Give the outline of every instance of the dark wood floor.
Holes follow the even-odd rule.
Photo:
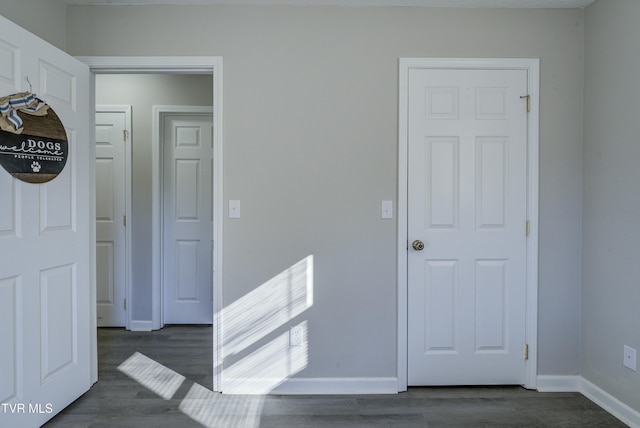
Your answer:
[[[296,396],[229,396],[211,392],[212,380],[212,331],[210,327],[187,326],[169,326],[160,331],[149,333],[128,332],[121,329],[100,329],[98,333],[99,351],[99,383],[44,426],[51,428],[100,427],[117,428],[251,427],[448,427],[625,427],[622,423],[578,393],[539,393],[518,387],[428,388],[411,388],[408,392],[394,395]]]

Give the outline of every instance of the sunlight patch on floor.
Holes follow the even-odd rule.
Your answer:
[[[166,400],[171,399],[184,381],[185,377],[150,358],[136,351],[131,357],[118,366],[118,370],[135,380]]]
[[[219,427],[240,428],[258,428],[264,399],[259,397],[224,396],[220,393],[216,393],[194,382],[185,396],[180,402],[178,408],[185,415],[207,427],[214,428]],[[173,398],[178,390],[184,383],[185,377],[139,352],[135,352],[119,366],[118,370],[130,377],[164,399],[169,400]]]
[[[224,337],[223,348],[225,366],[222,378],[224,395],[212,391],[196,383],[192,384],[186,395],[179,403],[179,410],[192,419],[208,427],[258,427],[264,400],[260,395],[268,394],[291,377],[305,369],[309,362],[308,350],[309,330],[307,321],[293,320],[313,305],[313,256],[309,255],[264,283],[254,290],[226,307],[222,312]],[[166,400],[172,399],[185,381],[185,377],[140,353],[136,352],[118,367],[120,371],[138,382]],[[291,343],[290,327],[299,327],[299,342]],[[221,368],[214,366],[214,373]]]
[[[180,404],[179,409],[186,415],[207,427],[236,427],[257,428],[260,424],[260,417],[262,410],[264,398],[259,397],[223,396],[199,385],[200,384],[194,384]]]

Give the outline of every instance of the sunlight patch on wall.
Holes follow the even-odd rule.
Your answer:
[[[303,329],[302,343],[292,347],[289,340],[289,329],[291,321],[313,305],[313,284],[314,278],[313,255],[309,255],[264,283],[246,295],[224,308],[222,312],[223,326],[223,349],[225,362],[230,357],[244,352],[248,355],[224,368],[222,387],[223,393],[244,394],[265,394],[308,366],[308,326],[306,321],[299,324]],[[264,341],[265,337],[284,328],[288,330],[253,351],[259,341]]]
[[[292,376],[308,366],[308,346],[305,339],[301,346],[290,346],[288,332],[281,335],[231,366],[224,370],[224,393],[235,394],[267,394]],[[303,337],[307,337],[307,321],[298,324],[303,328]]]
[[[226,357],[240,352],[275,330],[303,312],[313,305],[313,256],[310,255],[282,272],[238,300],[223,309],[224,337],[224,353]]]

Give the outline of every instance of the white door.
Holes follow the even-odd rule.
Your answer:
[[[408,385],[525,384],[525,355],[527,151],[527,123],[526,102],[519,97],[527,94],[527,72],[523,70],[413,69],[409,71],[408,173]]]
[[[2,96],[29,89],[28,77],[34,92],[54,109],[65,127],[69,144],[69,156],[64,170],[53,180],[44,184],[30,184],[17,180],[0,168],[0,348],[0,427],[35,427],[41,425],[89,389],[91,381],[90,375],[92,326],[91,317],[91,260],[93,249],[91,230],[93,226],[91,205],[93,150],[90,138],[89,71],[85,65],[0,16],[0,92]]]
[[[163,244],[164,323],[212,324],[213,316],[212,294],[213,278],[212,268],[213,244],[212,175],[213,165],[212,114],[188,114],[163,115]]]
[[[127,168],[129,108],[119,107],[96,106],[96,264],[97,326],[126,327],[127,251],[126,227],[127,197]]]

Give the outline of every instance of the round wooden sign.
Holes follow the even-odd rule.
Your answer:
[[[27,114],[20,114],[23,124],[23,130],[19,135],[8,131],[0,130],[0,163],[5,170],[18,179],[30,183],[42,183],[50,181],[59,175],[64,168],[68,157],[68,142],[66,133],[63,124],[50,106],[45,116],[34,116]]]

